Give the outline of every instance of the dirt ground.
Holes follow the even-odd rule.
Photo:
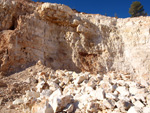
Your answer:
[[[26,90],[32,90],[30,89],[34,90],[36,85],[38,81],[35,78],[36,74],[42,70],[43,71],[48,69],[50,69],[43,66],[39,66],[35,65],[35,66],[30,67],[26,69],[23,71],[13,74],[9,76],[1,76],[0,85],[0,113],[21,113],[22,111],[22,110],[21,106],[15,105],[12,104],[13,101],[18,98],[22,97],[24,95]]]

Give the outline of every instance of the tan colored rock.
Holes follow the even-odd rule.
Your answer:
[[[26,93],[26,95],[25,95],[27,99],[36,98],[40,97],[40,93],[39,92],[31,91],[27,90]]]
[[[41,102],[37,103],[34,104],[31,110],[32,113],[54,113],[52,106],[48,103],[48,100],[42,100]]]
[[[74,80],[74,84],[77,85],[84,81],[85,80],[89,79],[88,78],[88,76],[86,75],[82,75],[78,77]]]
[[[23,99],[17,99],[14,101],[13,102],[14,105],[17,104],[15,105],[20,104],[24,103],[24,100]]]

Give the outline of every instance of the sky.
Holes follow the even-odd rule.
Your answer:
[[[64,4],[72,8],[73,9],[75,9],[81,12],[96,14],[99,14],[103,15],[107,14],[107,16],[109,16],[114,17],[115,13],[116,13],[119,18],[125,18],[130,17],[130,14],[128,13],[130,6],[131,5],[133,1],[137,1],[135,0],[39,0],[42,2],[48,2],[53,3]],[[144,7],[145,12],[147,12],[150,16],[150,0],[136,0],[138,1],[142,2],[141,3]],[[32,1],[36,1],[38,0],[34,0]]]

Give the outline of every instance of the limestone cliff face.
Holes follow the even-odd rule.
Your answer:
[[[1,66],[0,71],[4,73],[9,73],[16,72],[29,66],[35,64],[38,60],[42,61],[44,65],[48,66],[54,69],[64,69],[76,71],[89,71],[94,73],[99,72],[104,73],[108,71],[122,71],[128,73],[135,73],[140,75],[145,74],[149,74],[150,72],[150,17],[144,17],[119,19],[108,17],[100,15],[88,14],[76,13],[71,10],[68,6],[58,4],[44,3],[35,3],[28,1],[23,2],[19,1],[6,0],[4,3],[4,1],[0,2],[0,64]]]

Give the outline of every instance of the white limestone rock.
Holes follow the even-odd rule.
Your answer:
[[[50,95],[54,92],[48,89],[44,89],[46,90],[42,90],[42,92],[40,94],[40,98],[49,98],[50,96]]]
[[[24,103],[24,100],[22,99],[15,99],[17,100],[13,101],[13,104],[16,105]]]
[[[117,87],[116,91],[117,91],[121,94],[119,95],[125,96],[129,96],[129,92],[126,88],[125,86],[119,86],[120,87]]]
[[[143,109],[143,113],[150,113],[150,107],[144,107]]]
[[[55,113],[56,112],[62,111],[62,109],[66,107],[68,103],[69,104],[71,102],[72,98],[72,96],[70,95],[63,96],[62,94],[62,96],[53,98],[50,96],[51,100],[50,98],[49,101]]]
[[[141,109],[137,107],[134,106],[130,108],[127,113],[142,113]]]
[[[117,99],[117,95],[115,95],[111,93],[107,93],[105,94],[106,98],[116,100]]]
[[[34,104],[31,110],[31,113],[54,113],[52,106],[48,103],[48,100],[43,99],[41,102],[37,103]]]
[[[144,107],[144,104],[142,102],[138,100],[139,101],[137,101],[133,103],[134,105],[135,106],[140,108]]]
[[[130,87],[129,90],[129,92],[133,95],[137,94],[138,90],[138,88],[136,87]]]
[[[113,109],[115,106],[115,101],[113,100],[108,100],[104,99],[103,102],[103,106],[107,108],[108,109]]]
[[[49,89],[52,91],[54,91],[60,88],[58,84],[50,80],[48,80],[47,83],[49,85]]]
[[[105,93],[103,89],[99,88],[95,90],[90,93],[90,96],[94,99],[102,100],[105,99]]]
[[[45,81],[42,81],[38,83],[36,87],[37,88],[37,92],[41,92],[44,85],[45,85]]]

